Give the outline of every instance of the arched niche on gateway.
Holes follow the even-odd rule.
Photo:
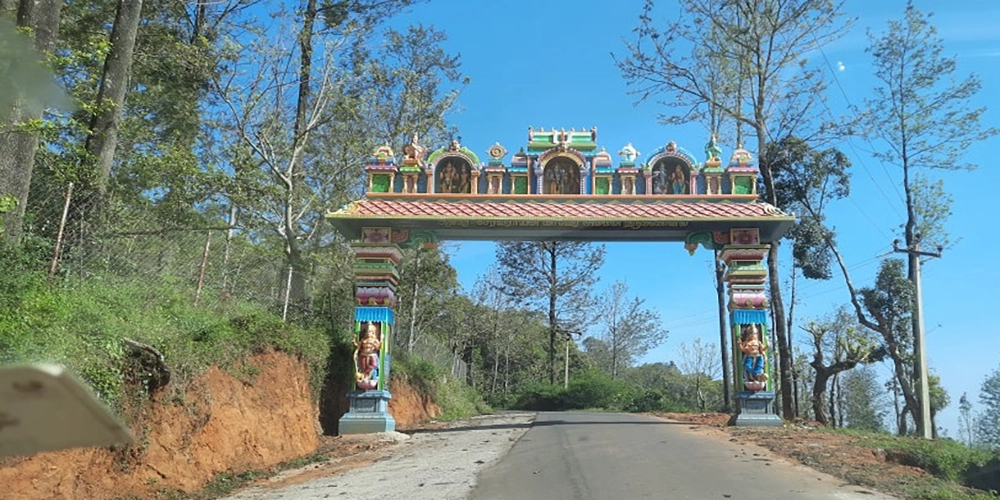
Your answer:
[[[457,140],[452,140],[450,144],[432,153],[428,159],[429,167],[426,174],[433,180],[433,189],[428,189],[428,192],[443,194],[468,194],[479,193],[479,159],[473,152],[459,144]]]
[[[572,150],[561,151],[557,149],[544,153],[539,159],[539,168],[535,175],[540,175],[540,193],[552,195],[577,195],[585,193],[583,188],[585,159],[578,151]]]
[[[455,155],[441,157],[434,166],[434,193],[458,193],[469,194],[475,186],[473,174],[474,168],[469,160],[461,156]]]
[[[653,155],[647,163],[648,173],[650,181],[647,192],[654,195],[683,195],[696,193],[695,177],[697,173],[694,161],[690,154],[678,147],[672,140],[667,146]]]

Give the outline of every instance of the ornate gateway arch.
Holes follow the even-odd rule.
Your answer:
[[[507,149],[496,143],[486,151],[490,158],[483,164],[475,153],[455,141],[428,154],[415,135],[399,160],[388,145],[378,148],[367,167],[367,196],[327,215],[328,220],[352,243],[356,255],[355,388],[349,395],[350,411],[339,421],[341,434],[392,431],[396,425],[388,411],[391,347],[401,246],[433,245],[442,240],[538,240],[623,242],[680,241],[692,255],[698,246],[721,251],[728,286],[733,370],[739,404],[736,425],[780,425],[780,419],[770,411],[774,397],[767,339],[766,267],[762,264],[771,242],[781,237],[793,224],[795,217],[757,199],[757,169],[749,152],[738,147],[723,167],[722,152],[714,138],[705,146],[705,162],[670,141],[639,162],[640,153],[629,143],[620,150],[617,167],[608,151],[597,149],[597,130],[535,130],[528,128],[528,142],[506,162]]]

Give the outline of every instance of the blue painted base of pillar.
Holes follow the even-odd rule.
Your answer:
[[[735,398],[738,404],[738,412],[730,422],[731,425],[740,426],[782,426],[783,422],[781,418],[773,413],[772,407],[775,397],[774,393],[769,391],[761,391],[757,392],[745,391],[740,391],[735,394]]]
[[[388,402],[391,398],[389,391],[353,391],[347,394],[350,404],[350,410],[340,418],[338,429],[340,435],[357,434],[365,434],[383,432],[393,432],[395,428],[395,421],[388,411]]]

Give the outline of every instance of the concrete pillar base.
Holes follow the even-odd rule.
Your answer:
[[[338,430],[340,435],[357,434],[364,434],[395,431],[395,421],[388,411],[388,402],[391,398],[389,391],[353,391],[347,394],[350,402],[350,410],[342,416],[339,422]]]
[[[735,394],[735,398],[738,404],[738,412],[730,421],[730,425],[741,426],[782,426],[783,422],[781,418],[773,413],[772,406],[775,396],[773,392],[767,391],[752,392],[750,391],[740,391]]]

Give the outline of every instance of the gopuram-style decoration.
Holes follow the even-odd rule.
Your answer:
[[[647,161],[645,169],[646,177],[646,192],[656,195],[677,195],[698,194],[696,181],[698,173],[696,160],[692,154],[677,145],[674,141],[670,141],[667,145],[655,151]]]
[[[599,195],[607,195],[612,193],[614,174],[613,162],[610,154],[604,148],[592,159],[594,174],[590,192]]]
[[[504,179],[507,169],[503,164],[503,157],[507,154],[507,150],[497,142],[486,152],[490,155],[490,160],[483,170],[486,174],[487,178],[487,189],[486,194],[491,195],[498,195],[503,193],[504,185]]]
[[[529,129],[527,144],[511,156],[509,165],[505,165],[506,149],[497,142],[487,150],[489,158],[484,165],[474,153],[454,140],[424,158],[426,150],[415,134],[397,162],[387,144],[377,149],[367,167],[368,189],[366,196],[326,215],[340,234],[352,241],[356,256],[355,319],[356,350],[350,361],[355,373],[350,399],[351,409],[340,421],[341,434],[391,431],[395,424],[388,410],[391,341],[401,247],[434,246],[439,240],[680,241],[691,254],[700,246],[719,252],[726,266],[734,380],[739,412],[733,417],[736,425],[780,425],[781,421],[773,412],[774,395],[768,338],[767,268],[763,265],[770,243],[782,237],[796,218],[757,198],[757,168],[749,152],[737,147],[723,169],[723,152],[714,135],[706,145],[703,164],[674,141],[666,141],[642,163],[639,152],[630,142],[619,150],[617,160],[597,143],[597,129]]]
[[[722,150],[717,144],[715,134],[712,134],[710,141],[705,146],[706,159],[701,172],[705,185],[705,192],[709,195],[722,195],[722,177],[723,173],[721,156]]]
[[[636,180],[640,170],[637,166],[635,161],[640,154],[629,141],[619,152],[620,160],[620,165],[617,170],[619,181],[619,194],[630,196],[637,194],[636,185]]]
[[[369,164],[365,168],[367,175],[367,187],[369,192],[389,192],[394,183],[398,169],[395,156],[388,143],[377,148],[370,160]],[[411,190],[406,192],[416,192],[416,188],[415,183],[409,183]]]
[[[757,194],[757,176],[759,171],[753,161],[751,154],[739,145],[733,153],[726,171],[729,177],[730,183],[730,193],[737,194]]]
[[[479,158],[470,150],[460,145],[458,141],[453,139],[447,147],[443,147],[434,152],[428,157],[426,171],[433,187],[433,193],[450,194],[472,194],[474,187],[478,191],[480,172]]]

